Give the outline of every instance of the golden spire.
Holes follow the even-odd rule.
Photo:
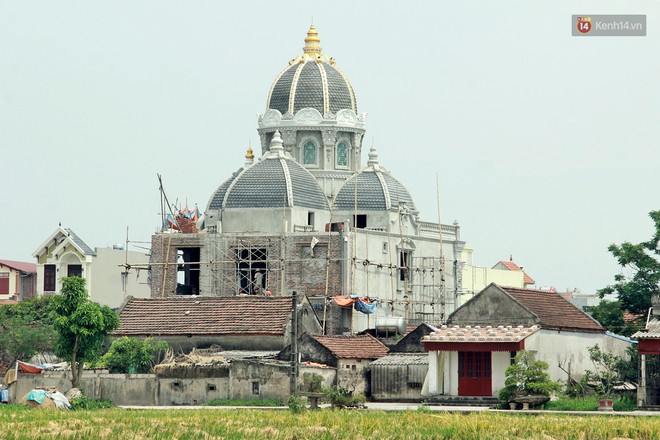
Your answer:
[[[249,147],[245,156],[245,158],[250,160],[255,158],[254,157],[253,150]]]
[[[305,45],[303,49],[304,53],[312,57],[317,57],[321,55],[320,39],[316,30],[313,24],[309,28],[307,35],[305,39]]]

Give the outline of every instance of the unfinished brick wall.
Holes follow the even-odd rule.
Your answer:
[[[341,278],[340,245],[342,241],[340,236],[336,233],[330,236],[316,233],[299,233],[284,237],[273,235],[203,234],[156,234],[152,237],[151,274],[151,297],[167,297],[176,295],[177,281],[177,249],[199,247],[201,264],[199,268],[200,274],[199,294],[203,296],[216,295],[233,295],[242,293],[236,260],[237,252],[243,249],[264,249],[267,254],[267,278],[266,289],[277,295],[288,295],[294,290],[308,296],[326,294],[326,275],[328,279],[327,295],[342,294]],[[318,241],[312,250],[311,245],[313,236]],[[284,267],[284,285],[281,281]]]

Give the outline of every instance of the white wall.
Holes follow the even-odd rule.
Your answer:
[[[148,270],[138,271],[134,269],[130,269],[126,282],[125,291],[122,290],[121,273],[126,270],[122,265],[127,261],[133,265],[144,265],[149,263],[149,256],[143,253],[130,251],[126,257],[126,251],[109,248],[95,248],[97,255],[93,260],[90,279],[88,279],[88,286],[91,300],[113,308],[118,308],[129,294],[135,297],[146,298],[150,297],[150,287],[147,283],[148,277]]]
[[[546,361],[549,365],[549,374],[553,380],[567,381],[567,374],[559,367],[560,363],[563,368],[570,371],[573,379],[578,380],[582,377],[584,371],[595,369],[589,358],[588,348],[596,344],[600,346],[603,351],[610,352],[621,357],[625,356],[625,348],[631,344],[601,333],[593,333],[561,331],[542,329],[525,340],[525,349],[535,352],[536,359]]]

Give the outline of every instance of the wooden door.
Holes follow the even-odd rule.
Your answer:
[[[491,352],[459,352],[458,383],[458,392],[459,396],[492,396],[491,363]]]

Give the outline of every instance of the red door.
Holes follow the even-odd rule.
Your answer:
[[[458,392],[459,396],[492,396],[491,366],[491,352],[459,352],[458,383]]]

